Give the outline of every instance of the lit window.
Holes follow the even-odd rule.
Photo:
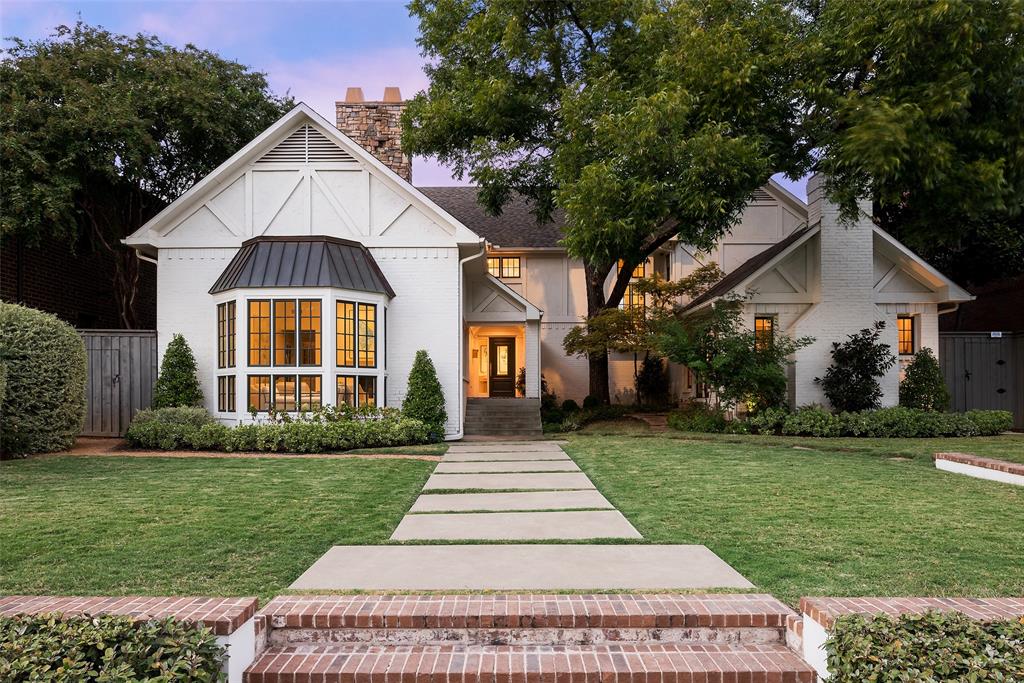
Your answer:
[[[281,412],[294,412],[296,409],[296,377],[293,375],[274,375],[273,405],[276,411]]]
[[[318,374],[308,376],[299,376],[299,410],[306,411],[322,406],[321,387],[321,378]]]
[[[336,310],[337,331],[336,335],[337,365],[341,367],[354,367],[356,362],[355,357],[355,304],[351,302],[337,301]]]
[[[299,364],[303,366],[319,366],[321,362],[321,302],[317,300],[300,300],[299,305]]]
[[[278,366],[295,366],[297,357],[296,348],[296,300],[274,300],[274,364]]]
[[[899,316],[897,320],[898,344],[898,353],[901,355],[913,355],[915,351],[914,336],[915,338],[915,318],[912,316]]]
[[[624,293],[622,301],[622,307],[626,309],[643,308],[645,304],[645,298],[642,292],[638,292],[632,284],[628,284]],[[645,277],[645,270],[646,266],[645,262],[640,262],[634,269],[631,275],[631,280]],[[618,266],[620,271],[624,266],[624,262],[620,260]]]
[[[356,389],[355,391],[356,379],[354,376],[337,376],[337,387],[336,391],[337,395],[336,406],[347,405],[352,407],[356,407]]]
[[[252,300],[248,304],[249,366],[269,366],[271,362],[271,302],[267,300]]]
[[[218,380],[218,412],[235,412],[235,376],[221,376],[217,378]]]
[[[376,305],[359,303],[358,308],[358,367],[376,367]]]
[[[489,274],[495,277],[504,278],[516,279],[521,277],[521,266],[519,257],[488,257],[487,262]]]
[[[250,375],[248,378],[249,409],[259,412],[265,412],[269,410],[271,399],[271,379],[270,375]]]
[[[761,351],[769,349],[773,345],[774,331],[774,317],[770,316],[757,316],[755,319],[755,350]]]
[[[376,377],[372,376],[362,376],[358,378],[358,403],[360,407],[376,405]]]
[[[236,309],[235,301],[219,304],[217,308],[218,324],[218,368],[228,368],[235,367],[235,313]]]

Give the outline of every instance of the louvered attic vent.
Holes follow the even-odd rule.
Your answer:
[[[321,162],[351,162],[356,161],[349,153],[339,147],[318,130],[305,123],[275,147],[262,156],[256,163],[273,163],[277,162],[298,163]]]
[[[753,192],[751,197],[751,201],[758,202],[769,202],[774,200],[774,198],[770,193],[763,189],[759,188]]]

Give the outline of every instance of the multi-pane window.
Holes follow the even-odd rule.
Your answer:
[[[376,382],[377,378],[374,376],[360,376],[358,379],[358,404],[360,407],[367,406],[376,406]]]
[[[236,377],[232,375],[230,376],[220,376],[217,378],[218,384],[218,412],[235,412]]]
[[[296,376],[292,375],[275,375],[273,383],[273,404],[276,411],[281,412],[292,412],[296,411]]]
[[[521,277],[520,261],[520,257],[488,257],[487,262],[489,274],[495,277],[515,279]]]
[[[321,377],[318,375],[299,376],[299,409],[305,411],[320,407],[322,405],[321,384]]]
[[[376,367],[376,305],[358,303],[358,333],[357,337],[358,349],[358,367]]]
[[[269,410],[271,403],[272,390],[271,375],[250,375],[248,378],[248,399],[249,409],[261,412],[265,412]]]
[[[915,317],[909,316],[900,316],[897,318],[898,352],[901,355],[913,355],[915,352]]]
[[[235,367],[235,352],[236,348],[235,335],[236,303],[232,301],[217,305],[218,345],[218,368],[228,368]]]
[[[299,365],[306,366],[319,366],[321,362],[321,302],[317,300],[299,300]]]
[[[774,331],[774,316],[755,316],[755,337],[754,342],[756,350],[760,351],[769,349],[773,345]]]
[[[248,329],[249,341],[248,345],[250,366],[271,366],[271,302],[267,300],[250,300],[248,304]]]
[[[336,390],[336,406],[346,405],[356,407],[356,378],[353,376],[338,376]]]
[[[355,303],[339,300],[336,305],[336,349],[337,357],[336,362],[339,367],[354,367],[356,363],[355,352]]]
[[[296,366],[297,353],[296,344],[296,302],[292,299],[285,300],[274,300],[273,304],[274,320],[274,366]]]
[[[645,299],[643,293],[637,290],[631,282],[623,293],[622,306],[626,309],[643,308],[645,304]],[[646,262],[640,262],[634,269],[630,277],[633,280],[645,277],[646,271]],[[624,263],[621,259],[619,262],[619,271],[624,267]]]

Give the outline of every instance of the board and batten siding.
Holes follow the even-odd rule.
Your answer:
[[[87,407],[82,436],[122,436],[138,410],[150,408],[157,374],[157,332],[149,330],[78,330],[84,341],[87,357]]]

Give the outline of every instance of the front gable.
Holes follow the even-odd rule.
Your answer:
[[[214,248],[237,247],[245,240],[258,237],[323,235],[358,241],[369,247],[453,247],[460,243],[477,242],[478,237],[303,104],[299,105],[126,240],[127,245],[145,248]]]

